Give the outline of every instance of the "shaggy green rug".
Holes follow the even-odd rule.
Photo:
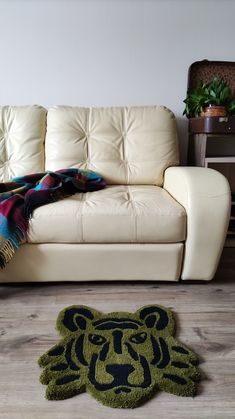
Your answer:
[[[103,404],[111,407],[124,408],[133,408],[139,405],[159,389],[180,396],[196,396],[197,383],[200,377],[199,371],[197,367],[198,358],[190,349],[174,338],[175,324],[172,312],[167,308],[156,305],[144,306],[134,313],[124,312],[101,313],[87,306],[75,305],[66,308],[60,312],[57,321],[57,328],[62,338],[60,342],[39,358],[39,365],[44,368],[40,378],[41,383],[47,385],[46,398],[50,400],[58,400],[65,399],[86,391]]]

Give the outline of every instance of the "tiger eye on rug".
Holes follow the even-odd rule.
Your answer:
[[[87,306],[75,305],[66,308],[59,313],[56,326],[62,338],[57,344],[39,358],[38,365],[44,369],[40,377],[41,383],[47,385],[46,398],[50,400],[62,400],[86,391],[90,393],[94,398],[105,405],[116,408],[135,408],[151,397],[159,389],[180,396],[195,396],[200,375],[197,365],[198,361],[197,355],[174,337],[175,329],[175,322],[172,312],[167,308],[157,305],[144,306],[134,313],[124,312],[114,312],[105,314]]]

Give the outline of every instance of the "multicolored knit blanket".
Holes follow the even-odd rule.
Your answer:
[[[28,225],[28,221],[34,209],[45,204],[51,203],[77,192],[89,192],[101,189],[106,186],[105,180],[100,176],[94,172],[81,170],[79,169],[72,168],[68,169],[64,169],[54,172],[48,172],[32,174],[21,177],[14,178],[9,182],[0,183],[0,267],[4,268],[6,264],[11,260],[17,248],[26,241],[26,236]]]

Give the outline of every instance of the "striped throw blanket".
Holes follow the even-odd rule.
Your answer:
[[[51,203],[77,192],[86,192],[95,191],[104,188],[106,184],[103,178],[94,172],[81,170],[79,169],[72,168],[68,169],[64,169],[54,172],[48,172],[32,174],[21,177],[14,178],[9,182],[0,183],[0,267],[4,268],[6,264],[10,261],[18,247],[26,241],[26,236],[28,225],[28,221],[34,209],[45,204]]]

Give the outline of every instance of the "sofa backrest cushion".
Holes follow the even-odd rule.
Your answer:
[[[133,107],[87,108],[63,106],[59,106],[49,109],[47,119],[47,127],[45,156],[46,156],[45,169],[54,171],[62,168],[73,167],[94,170],[103,176],[109,184],[155,184],[162,187],[163,179],[163,173],[166,168],[173,165],[177,165],[179,161],[176,122],[173,113],[163,106]]]
[[[46,109],[38,106],[5,106],[0,108],[0,180],[5,181],[17,176],[20,176],[31,173],[44,171],[44,145],[46,125]]]

